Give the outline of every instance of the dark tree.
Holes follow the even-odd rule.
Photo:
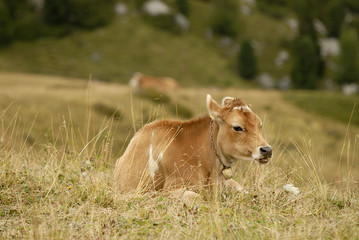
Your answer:
[[[345,17],[345,7],[342,1],[343,0],[331,0],[329,3],[329,10],[328,14],[327,23],[328,35],[331,37],[339,37],[340,31],[343,21]]]
[[[189,2],[188,0],[176,0],[176,4],[179,12],[186,16],[189,16],[190,9]]]
[[[337,78],[337,82],[341,84],[346,83],[359,83],[359,59],[358,38],[357,33],[355,29],[351,28],[352,29],[344,29],[341,34],[340,41],[341,49],[341,53],[339,61],[339,70]]]
[[[71,5],[69,0],[45,0],[44,4],[43,13],[43,17],[45,22],[51,25],[64,25],[69,23],[70,13],[70,9]]]
[[[213,7],[214,7],[212,13],[211,20],[210,24],[212,29],[215,34],[223,36],[236,37],[238,33],[238,19],[239,13],[238,9],[239,7],[237,1],[233,0],[214,0]]]
[[[359,1],[357,0],[344,0],[344,1],[346,5],[350,10],[351,11],[355,13],[359,13]]]
[[[87,28],[89,29],[105,25],[106,24],[111,21],[114,16],[114,0],[45,0],[43,12],[44,20],[47,23],[53,25],[69,25],[82,28]]]
[[[315,46],[310,36],[304,36],[299,38],[295,42],[293,52],[293,56],[294,60],[291,75],[292,80],[294,88],[303,89],[314,89],[318,87],[317,74],[317,64],[318,64],[316,51]]]
[[[300,39],[304,37],[310,37],[315,50],[316,58],[317,64],[316,62],[317,69],[316,73],[318,77],[318,79],[324,75],[325,67],[325,63],[320,53],[320,46],[319,46],[317,34],[314,27],[314,22],[313,24],[314,18],[315,8],[314,1],[310,0],[295,0],[295,7],[297,14],[299,22],[299,34],[298,38]]]
[[[257,62],[255,52],[250,40],[246,39],[242,42],[241,47],[241,49],[238,56],[238,64],[239,72],[240,76],[246,79],[253,79],[257,74]]]
[[[6,44],[10,42],[12,39],[14,31],[13,21],[12,20],[8,6],[6,5],[4,1],[0,0],[0,45]]]

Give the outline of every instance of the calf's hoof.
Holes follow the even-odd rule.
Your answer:
[[[202,200],[202,199],[201,195],[192,191],[190,191],[186,190],[183,194],[182,197],[182,201],[187,204],[190,205],[191,205]]]

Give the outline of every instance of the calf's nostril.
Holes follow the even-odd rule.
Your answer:
[[[262,147],[261,146],[260,151],[264,158],[270,158],[272,155],[272,148],[267,146],[268,147]]]

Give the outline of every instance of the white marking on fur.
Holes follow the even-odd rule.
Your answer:
[[[155,161],[153,157],[153,152],[152,145],[151,143],[149,150],[149,158],[148,165],[150,176],[153,178],[155,174],[156,171],[158,171],[158,165],[156,161]]]
[[[226,101],[231,100],[232,102],[235,98],[230,97],[226,97],[222,99],[222,106],[225,106]]]
[[[209,107],[210,103],[211,102],[212,98],[210,94],[207,94],[207,98],[206,98],[206,105],[207,105],[207,108]],[[209,110],[209,109],[208,110]]]
[[[252,157],[246,157],[242,156],[238,159],[240,160],[247,161],[252,161],[255,159]]]
[[[239,106],[232,108],[238,110],[250,111],[252,112],[252,111],[248,106]]]
[[[137,72],[133,75],[133,76],[129,82],[129,86],[133,88],[138,88],[139,86],[139,81],[142,76],[142,74]]]
[[[258,147],[257,147],[255,152],[253,152],[252,157],[254,159],[259,159],[263,157],[260,151],[260,149],[262,146]]]

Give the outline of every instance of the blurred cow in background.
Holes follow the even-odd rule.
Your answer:
[[[137,73],[134,74],[129,82],[130,87],[131,87],[137,90],[148,89],[153,89],[157,91],[164,92],[179,89],[179,85],[175,79],[167,77],[151,77],[137,72]]]

